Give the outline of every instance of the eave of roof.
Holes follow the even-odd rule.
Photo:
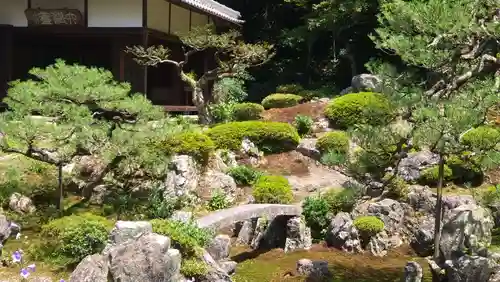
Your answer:
[[[217,2],[213,0],[179,0],[181,2],[198,9],[212,15],[225,20],[237,24],[241,24],[245,21],[240,19],[241,15],[239,12]]]

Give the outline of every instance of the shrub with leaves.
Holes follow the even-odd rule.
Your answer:
[[[479,200],[483,206],[488,206],[492,204],[496,204],[500,202],[500,185],[493,185],[491,186],[490,186],[484,191],[479,195]]]
[[[298,132],[300,136],[304,136],[309,134],[312,130],[312,127],[314,123],[313,119],[311,117],[304,115],[297,115],[294,121],[294,125]]]
[[[185,222],[173,220],[155,219],[151,221],[153,228],[153,232],[167,236],[172,240],[174,247],[179,249],[183,255],[187,258],[193,257],[212,240],[214,235],[211,231],[204,229],[198,227],[195,222]]]
[[[164,191],[158,187],[153,188],[148,197],[146,213],[147,213],[148,218],[153,219],[165,219],[171,217],[174,211],[181,208],[180,202],[175,199],[169,199],[164,197],[163,193]]]
[[[451,169],[452,173],[452,178],[455,183],[460,185],[464,184],[474,186],[479,186],[483,183],[484,177],[484,173],[481,168],[481,165],[477,163],[476,159],[471,153],[465,152],[460,155],[451,155],[446,158],[446,165]]]
[[[291,187],[287,179],[283,176],[270,175],[270,176],[263,175],[257,179],[253,186],[253,191],[252,195],[257,203],[284,204],[290,204],[293,200],[293,195]]]
[[[347,188],[341,188],[335,189],[337,188],[330,189],[323,194],[322,197],[324,199],[328,202],[330,209],[331,214],[336,214],[339,212],[351,212],[354,206],[360,195],[360,190],[356,187],[349,187]]]
[[[280,85],[276,87],[276,93],[281,93],[298,94],[305,90],[304,89],[301,85],[297,84],[287,84],[283,85]]]
[[[384,226],[385,228],[384,222],[377,217],[375,216],[363,216],[356,218],[353,223],[354,226],[359,230],[362,235],[367,237],[371,237],[384,230]]]
[[[229,169],[228,171],[228,175],[230,175],[235,181],[238,185],[250,185],[254,183],[262,174],[261,172],[257,170],[252,167],[244,165],[240,165]]]
[[[219,190],[216,190],[213,194],[207,205],[209,210],[211,211],[215,211],[228,208],[230,205],[230,203],[227,198],[223,191]]]
[[[235,104],[233,110],[233,120],[238,121],[242,121],[257,120],[261,119],[261,115],[264,111],[264,107],[262,105],[254,103],[238,103],[240,104]]]
[[[215,145],[213,141],[206,135],[200,132],[184,132],[179,134],[172,136],[163,141],[161,146],[166,152],[168,154],[188,155],[194,157],[198,161],[202,163],[207,163],[210,156],[215,150]]]
[[[285,108],[294,106],[300,103],[303,98],[301,96],[293,94],[287,94],[275,93],[277,94],[273,94],[269,95],[263,99],[261,103],[262,105],[265,109],[278,108]]]
[[[419,181],[424,184],[431,185],[435,185],[438,183],[439,177],[439,167],[440,166],[436,165],[434,166],[426,169],[422,171],[420,177]],[[453,173],[451,169],[446,165],[444,165],[444,181],[449,181],[452,179]]]
[[[213,140],[217,147],[222,149],[239,150],[243,139],[247,138],[255,144],[258,148],[267,152],[271,152],[275,153],[292,150],[296,148],[299,142],[300,138],[295,128],[291,125],[287,123],[260,121],[245,121],[241,122],[232,122],[215,126],[207,131],[207,135]]]
[[[338,151],[331,150],[333,151],[328,151],[322,154],[320,160],[321,164],[332,167],[344,165],[347,161],[347,157],[346,154],[337,152]]]
[[[206,263],[200,259],[196,258],[190,258],[188,259],[184,259],[182,260],[180,272],[184,277],[194,279],[198,279],[203,276],[206,275],[209,269]]]
[[[393,115],[393,109],[388,99],[387,99],[381,94],[369,92],[362,92],[343,95],[332,100],[325,109],[325,115],[331,122],[333,124],[342,129],[349,128],[358,124],[364,124],[377,125],[387,123]]]
[[[316,147],[321,153],[329,152],[333,151],[342,154],[347,154],[349,147],[349,137],[345,132],[341,131],[333,131],[329,132],[322,136],[317,140]]]
[[[473,150],[489,150],[493,149],[499,145],[500,141],[500,131],[498,128],[490,126],[481,126],[476,128],[475,128],[468,131],[462,135],[461,140],[462,144],[467,146]]]
[[[404,179],[399,176],[395,176],[389,173],[384,176],[383,181],[388,183],[386,183],[385,191],[387,191],[386,197],[391,198],[397,200],[403,200],[407,198],[409,185],[405,181]]]
[[[59,266],[71,266],[77,264],[87,256],[100,252],[104,247],[108,238],[108,234],[113,225],[105,218],[90,214],[83,214],[81,215],[73,215],[60,218],[52,221],[43,226],[40,235],[42,239],[38,245],[32,250],[32,255],[37,259],[50,262]]]
[[[332,214],[330,205],[326,198],[321,196],[310,196],[305,199],[302,205],[302,214],[304,217],[306,223],[311,229],[312,237],[316,239],[323,239],[327,228],[330,223]]]

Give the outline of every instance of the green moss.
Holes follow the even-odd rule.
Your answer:
[[[362,216],[357,218],[356,218],[353,223],[354,226],[359,230],[361,234],[363,234],[367,236],[373,236],[382,231],[383,231],[384,227],[384,222],[377,217],[373,216]]]
[[[264,98],[261,103],[263,107],[267,109],[274,108],[282,108],[291,107],[297,105],[303,99],[302,96],[297,95],[293,94],[286,94],[278,93],[276,94],[272,94]]]
[[[348,128],[358,124],[367,124],[376,125],[383,124],[388,121],[393,114],[393,111],[389,101],[381,94],[369,92],[357,93],[347,94],[337,98],[333,99],[325,109],[325,116],[335,125],[341,128]]]
[[[262,105],[254,103],[242,103],[234,105],[233,110],[233,119],[236,121],[240,121],[257,120],[261,119],[261,115],[264,111],[264,107]]]
[[[207,162],[210,156],[215,150],[215,145],[213,141],[206,135],[202,133],[198,132],[185,132],[172,137],[164,141],[161,145],[164,150],[169,154],[189,155],[193,157],[197,160],[203,163]]]
[[[257,203],[286,204],[291,203],[293,199],[293,195],[290,184],[287,179],[283,176],[267,176],[263,175],[257,180],[253,186],[253,196]]]
[[[316,148],[322,153],[332,151],[343,154],[347,153],[349,149],[349,137],[345,132],[341,131],[333,131],[327,133],[318,139],[316,144]]]
[[[296,148],[299,142],[300,138],[295,128],[291,125],[287,123],[260,121],[245,121],[241,122],[232,122],[215,126],[207,131],[207,135],[213,140],[218,148],[225,149],[237,150],[240,148],[242,140],[246,137],[253,142],[256,146],[265,151],[274,153],[292,150]]]
[[[181,265],[181,269],[180,271],[183,276],[187,278],[194,278],[196,279],[204,275],[208,272],[208,266],[204,262],[199,259],[194,259],[190,258],[192,259],[183,259]]]

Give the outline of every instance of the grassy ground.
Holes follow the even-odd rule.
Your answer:
[[[382,258],[373,256],[369,254],[350,254],[334,249],[329,249],[319,245],[315,245],[310,251],[299,251],[286,254],[281,250],[277,249],[264,253],[247,252],[247,250],[234,248],[233,253],[233,259],[239,262],[234,279],[237,282],[266,281],[272,282],[285,281],[293,282],[304,281],[317,282],[305,277],[297,276],[295,271],[296,263],[299,259],[305,258],[313,260],[324,260],[328,262],[332,277],[324,281],[335,282],[393,282],[400,281],[403,275],[404,267],[408,261],[413,260],[419,262],[424,269],[424,282],[431,282],[431,277],[427,264],[422,258],[415,258],[409,253],[408,249],[403,248],[393,252]]]

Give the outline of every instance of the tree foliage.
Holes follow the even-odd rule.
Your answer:
[[[185,46],[184,53],[184,59],[181,61],[176,61],[171,58],[170,50],[163,46],[153,46],[146,48],[139,46],[128,47],[127,52],[131,53],[135,56],[135,60],[140,64],[148,66],[156,66],[163,63],[167,63],[176,66],[180,76],[193,90],[193,103],[197,108],[201,123],[209,123],[210,119],[208,94],[209,82],[221,80],[225,78],[245,78],[247,74],[247,69],[253,67],[261,65],[268,61],[273,55],[272,50],[273,46],[266,43],[251,44],[243,42],[239,39],[240,35],[237,31],[232,30],[224,33],[217,33],[213,24],[200,27],[195,27],[188,33],[179,35],[180,39]],[[192,55],[199,52],[213,53],[217,66],[214,68],[205,72],[198,79],[186,73],[184,68]]]

